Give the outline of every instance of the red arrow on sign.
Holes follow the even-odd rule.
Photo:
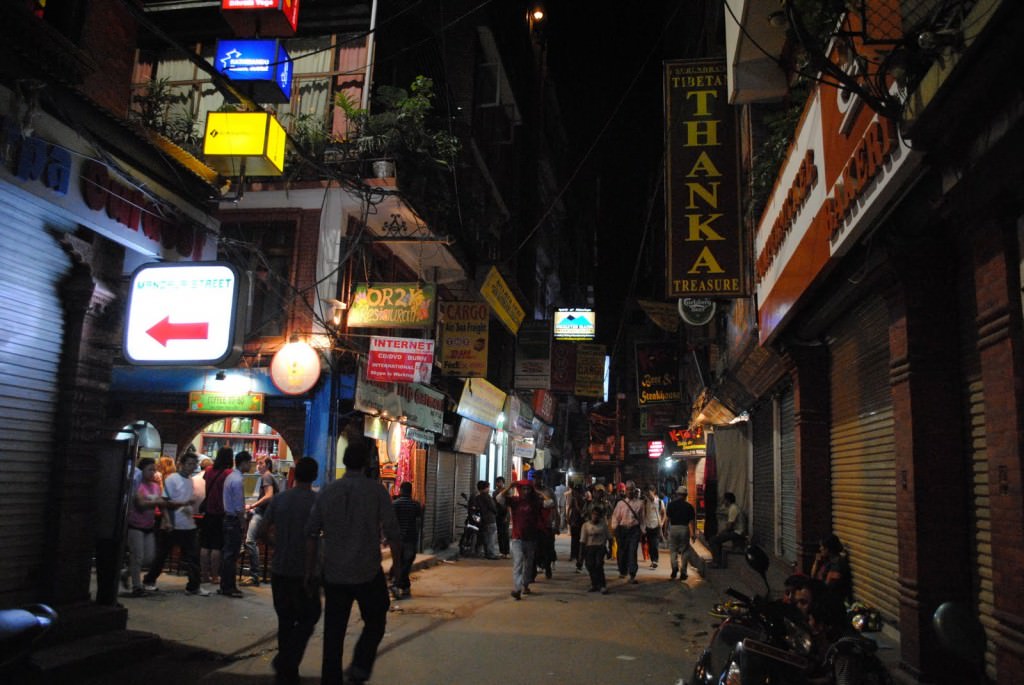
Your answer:
[[[147,330],[148,334],[166,348],[168,340],[204,340],[208,338],[208,332],[209,324],[205,322],[201,323],[171,323],[168,316]]]

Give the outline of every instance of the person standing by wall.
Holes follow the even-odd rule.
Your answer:
[[[145,596],[149,594],[143,587],[141,579],[141,567],[151,565],[155,552],[155,510],[162,502],[160,485],[156,480],[156,467],[154,459],[145,457],[140,459],[137,466],[141,474],[141,480],[133,494],[127,519],[127,540],[130,553],[128,567],[131,584],[131,596],[136,597]]]
[[[260,478],[258,493],[259,497],[254,503],[245,506],[246,511],[250,513],[250,519],[246,534],[244,546],[248,556],[250,577],[244,584],[258,587],[260,583],[260,573],[262,569],[258,544],[265,511],[271,500],[278,493],[278,484],[273,475],[273,459],[268,456],[261,460],[258,466],[258,471]]]
[[[393,596],[404,598],[410,597],[411,591],[410,573],[419,547],[420,522],[422,519],[422,506],[412,498],[413,483],[409,482],[402,482],[399,497],[394,500],[393,505],[400,529],[403,555],[401,560],[393,560],[393,565],[398,564],[398,572],[394,574],[393,589]]]
[[[240,598],[244,596],[237,586],[237,562],[242,544],[241,529],[245,506],[243,475],[250,471],[252,462],[251,453],[242,450],[235,457],[235,468],[225,481],[223,494],[224,520],[223,528],[224,542],[222,553],[219,594],[234,598]]]
[[[348,445],[343,458],[346,474],[323,488],[313,508],[307,528],[306,577],[311,580],[316,568],[318,541],[322,541],[323,577],[325,600],[323,644],[322,684],[342,684],[342,662],[344,638],[353,602],[357,602],[364,625],[354,650],[351,664],[344,674],[344,683],[365,683],[371,676],[379,644],[385,633],[387,614],[390,603],[387,581],[381,567],[381,538],[387,540],[393,561],[402,558],[401,532],[395,512],[385,487],[364,475],[370,461],[369,447],[363,441]],[[392,564],[392,579],[397,572],[398,565]]]
[[[308,641],[321,615],[320,589],[318,583],[305,584],[306,528],[316,496],[311,486],[319,471],[317,460],[304,456],[294,465],[294,486],[274,498],[268,504],[263,516],[262,537],[273,539],[275,551],[271,564],[271,584],[274,606],[278,621],[278,653],[272,662],[279,685],[292,685],[300,682],[299,669]]]
[[[488,481],[480,480],[477,484],[477,493],[469,502],[471,509],[475,507],[481,514],[480,526],[486,559],[498,559],[497,534],[497,505],[490,492],[490,487]]]
[[[497,493],[505,489],[505,479],[499,476],[495,479],[493,495],[496,507],[496,527],[499,553],[502,559],[508,559],[510,552],[509,525],[509,513],[507,508],[504,504],[497,501]]]

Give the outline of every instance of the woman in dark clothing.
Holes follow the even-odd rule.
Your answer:
[[[200,560],[201,575],[206,583],[218,584],[221,562],[221,551],[223,547],[223,522],[224,516],[223,489],[226,478],[232,471],[234,456],[231,447],[221,447],[212,466],[204,474],[206,496],[200,507],[203,516],[199,526]]]

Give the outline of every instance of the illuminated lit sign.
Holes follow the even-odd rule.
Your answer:
[[[594,310],[588,309],[572,308],[574,309],[557,309],[554,314],[553,323],[553,334],[555,339],[562,340],[592,340],[596,334],[596,322]]]
[[[292,75],[292,64],[289,56],[282,46],[280,40],[220,40],[217,44],[214,66],[218,71],[231,79],[243,91],[258,102],[287,103],[291,97]]]
[[[145,265],[136,270],[131,279],[123,344],[125,356],[130,363],[140,365],[196,365],[229,366],[234,364],[241,352],[240,324],[244,318],[239,296],[241,291],[238,273],[233,266],[223,263],[166,263]]]
[[[665,446],[664,441],[649,441],[647,444],[647,453],[649,458],[656,459],[661,457],[664,452]]]
[[[320,357],[316,350],[304,342],[298,341],[288,343],[276,352],[271,362],[270,371],[271,379],[275,386],[285,394],[296,395],[305,393],[313,387],[319,379],[321,370]]]
[[[433,366],[434,354],[434,340],[376,336],[372,336],[368,353],[366,376],[368,380],[382,382],[402,382],[429,383]]]
[[[355,288],[354,298],[349,310],[347,321],[349,327],[414,328],[433,328],[436,297],[436,286],[432,284],[406,283],[358,283]]]
[[[275,176],[283,174],[286,136],[284,129],[274,117],[265,112],[208,112],[203,149],[207,164],[225,176],[239,176],[243,174],[251,176]]]
[[[190,391],[188,413],[203,414],[263,414],[265,394],[261,393],[253,393],[235,394],[207,391]]]
[[[271,37],[285,37],[294,35],[297,27],[299,7],[299,0],[221,0],[221,9],[223,16],[236,35],[243,36],[257,35]]]

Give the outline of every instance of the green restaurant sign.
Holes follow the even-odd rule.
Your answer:
[[[206,391],[191,391],[189,395],[189,404],[188,413],[229,414],[262,414],[264,410],[264,401],[265,395],[261,393],[251,393],[235,394]]]
[[[347,322],[349,327],[378,328],[432,328],[434,324],[436,297],[436,286],[432,284],[406,283],[360,283],[355,286],[354,298],[349,309]]]

